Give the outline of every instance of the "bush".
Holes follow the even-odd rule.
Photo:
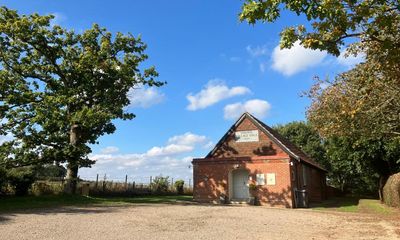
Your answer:
[[[168,179],[170,177],[166,176],[168,177],[156,176],[158,177],[155,177],[151,184],[151,189],[157,193],[166,193],[168,192],[168,188],[169,184]]]
[[[46,165],[37,166],[35,169],[36,175],[41,179],[51,179],[58,178],[60,179],[65,177],[67,171],[65,167],[61,165],[51,164],[44,164]]]
[[[30,167],[22,167],[20,168],[14,168],[8,171],[7,174],[7,178],[10,185],[14,188],[15,194],[15,195],[20,196],[27,195],[29,190],[34,182],[35,182],[35,174],[34,170]]]
[[[178,194],[182,194],[180,195],[184,194],[184,180],[177,180],[174,184],[174,186]]]
[[[5,193],[4,189],[7,184],[7,174],[5,169],[1,168],[0,169],[0,195],[4,194]]]
[[[31,188],[31,192],[32,194],[37,196],[46,195],[55,195],[63,193],[64,188],[62,182],[41,181],[36,181],[32,186]]]

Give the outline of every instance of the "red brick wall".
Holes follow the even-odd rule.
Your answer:
[[[258,159],[254,161],[249,161],[238,163],[241,161],[229,160],[221,162],[217,161],[213,162],[194,164],[194,199],[203,202],[218,202],[221,196],[226,196],[230,199],[231,198],[229,190],[230,178],[231,178],[230,173],[236,169],[247,169],[252,180],[249,180],[249,183],[256,181],[256,174],[261,173],[265,174],[270,173],[275,173],[276,177],[276,181],[275,185],[268,185],[258,186],[256,191],[252,193],[261,201],[259,202],[263,205],[285,207],[292,207],[293,205],[290,176],[290,167],[288,159],[270,159],[262,160]]]
[[[247,169],[252,180],[248,180],[255,182],[257,173],[262,173],[266,175],[268,173],[275,173],[276,177],[276,185],[268,185],[258,186],[256,191],[252,192],[260,201],[262,205],[286,207],[294,207],[294,202],[293,191],[296,187],[300,189],[303,187],[301,165],[297,160],[292,158],[276,144],[263,132],[258,129],[251,120],[245,118],[212,155],[204,159],[195,159],[193,162],[194,186],[194,199],[198,201],[207,202],[218,202],[225,196],[230,199],[230,190],[231,172],[236,169]],[[307,187],[311,201],[320,201],[324,196],[322,189],[325,185],[324,175],[321,171],[308,169],[309,173],[308,175]],[[234,131],[248,131],[251,130],[259,130],[259,142],[235,142]],[[295,165],[290,165],[291,160]]]
[[[247,156],[283,156],[287,157],[288,155],[281,148],[271,141],[266,134],[261,131],[253,124],[251,120],[245,118],[237,128],[235,131],[241,131],[258,130],[259,134],[259,142],[236,142],[235,140],[234,131],[229,135],[224,143],[214,153],[211,157],[216,158],[238,157]]]

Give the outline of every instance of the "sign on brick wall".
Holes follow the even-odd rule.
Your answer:
[[[259,141],[259,137],[258,130],[252,130],[250,131],[239,131],[235,132],[235,138],[236,142],[257,142]]]
[[[257,185],[264,185],[265,183],[265,175],[263,174],[256,174],[256,181]]]
[[[275,173],[267,173],[267,185],[275,185],[276,183],[276,178]]]

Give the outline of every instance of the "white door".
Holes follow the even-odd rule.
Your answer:
[[[233,182],[232,180],[233,186],[233,198],[236,199],[246,199],[249,197],[248,178],[248,171],[244,170],[236,170],[232,172]]]

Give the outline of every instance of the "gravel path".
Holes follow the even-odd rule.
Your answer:
[[[0,215],[0,238],[5,240],[22,239],[69,239],[162,239],[316,239],[400,239],[396,232],[395,223],[388,220],[375,218],[371,215],[365,214],[339,213],[292,209],[274,209],[262,207],[232,206],[226,206],[143,204],[136,205],[113,207],[70,207]]]

